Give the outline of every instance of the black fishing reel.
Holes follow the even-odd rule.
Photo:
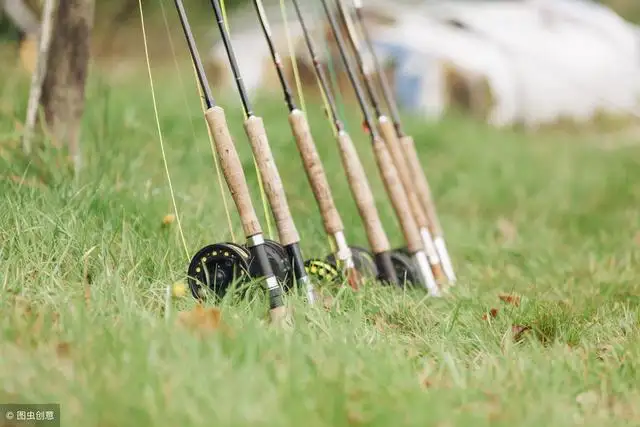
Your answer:
[[[390,255],[392,263],[396,272],[396,276],[401,286],[403,287],[407,284],[412,286],[416,286],[422,284],[421,275],[420,275],[417,267],[412,259],[410,254],[405,247],[392,250]]]
[[[390,253],[391,260],[399,282],[403,287],[406,283],[413,286],[421,284],[420,275],[415,264],[406,248],[397,248]],[[305,262],[306,271],[311,276],[320,280],[337,282],[344,279],[342,272],[338,271],[336,259],[334,254],[330,254],[324,260],[314,259],[310,259]],[[361,247],[355,246],[350,246],[355,267],[358,272],[365,277],[377,278],[379,274],[373,255],[367,250]]]
[[[344,274],[338,269],[338,265],[335,254],[329,254],[324,260],[315,258],[305,261],[305,268],[308,275],[322,281],[338,283],[344,279]],[[360,274],[366,277],[377,277],[377,269],[373,257],[366,249],[354,246],[350,246],[355,268]]]
[[[209,245],[199,250],[192,259],[188,268],[188,284],[194,298],[199,299],[206,298],[208,289],[218,298],[222,298],[234,284],[243,294],[247,289],[240,286],[252,278],[260,276],[258,264],[249,251],[245,246],[230,242]],[[293,274],[291,264],[283,247],[273,240],[266,239],[264,244],[273,273],[285,290],[290,290],[293,285]]]

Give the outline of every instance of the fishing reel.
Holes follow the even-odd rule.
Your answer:
[[[421,276],[407,248],[403,247],[392,250],[390,255],[392,263],[396,273],[396,275],[401,287],[408,285],[416,286],[422,284]]]
[[[324,259],[313,258],[305,261],[305,268],[308,275],[322,281],[338,283],[344,279],[344,275],[339,269],[335,254],[330,254]],[[377,269],[372,256],[366,249],[354,246],[350,246],[355,268],[361,275],[368,277],[377,277]]]
[[[260,276],[258,261],[252,257],[247,247],[230,242],[207,245],[198,251],[193,257],[188,268],[188,284],[193,297],[200,300],[206,297],[207,290],[211,292],[218,298],[223,298],[230,288],[235,286],[244,294],[247,289],[240,286],[251,279]],[[273,240],[265,239],[264,247],[273,272],[279,283],[288,291],[293,287],[293,271],[292,266],[283,247]]]
[[[391,252],[391,260],[399,282],[404,286],[405,283],[416,285],[421,283],[420,276],[412,259],[406,248],[399,248]],[[338,265],[334,254],[330,254],[324,260],[312,259],[306,261],[305,266],[308,274],[321,280],[338,282],[344,279],[343,275],[338,269]],[[377,278],[379,274],[373,255],[367,250],[361,247],[355,246],[350,246],[355,267],[358,272],[365,277]]]

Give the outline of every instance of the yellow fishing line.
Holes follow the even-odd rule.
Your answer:
[[[155,120],[157,127],[161,149],[163,160],[173,206],[176,217],[179,232],[183,245],[187,259],[189,259],[189,252],[183,232],[175,198],[175,195],[168,166],[160,122],[155,93],[149,55],[147,38],[143,15],[142,0],[138,0],[144,45],[145,55],[154,109]]]
[[[256,174],[260,192],[261,199],[267,227],[267,236],[271,239],[273,239],[273,233],[271,219],[271,213],[268,204],[265,191],[264,186],[255,156],[252,155],[253,163]],[[230,39],[230,31],[226,11],[225,0],[220,0],[220,4],[224,23],[225,27]],[[247,112],[243,109],[243,113],[245,121],[247,118]]]
[[[181,90],[182,96],[188,116],[191,118],[191,109],[186,94],[184,82],[182,78],[182,73],[178,63],[173,42],[166,14],[163,0],[159,0],[164,23],[168,38],[169,43]],[[219,164],[211,135],[207,127],[210,145],[219,186],[227,219],[229,231],[231,235],[232,241],[236,241],[226,195],[222,181]],[[195,67],[192,62],[192,67],[200,99],[203,99],[202,89],[197,83],[198,79]],[[195,128],[191,119],[189,121],[191,128],[194,141],[197,139],[196,135]],[[202,109],[204,113],[204,103]]]
[[[287,44],[289,55],[292,65],[294,77],[295,82],[301,108],[306,114],[306,107],[305,102],[297,61],[296,55],[294,50],[287,20],[286,6],[284,0],[280,0],[280,8],[285,32],[285,36],[287,40]]]
[[[181,89],[182,98],[184,103],[185,108],[189,117],[191,117],[191,111],[189,103],[184,88],[185,87],[180,68],[177,60],[177,56],[175,50],[166,14],[163,0],[158,0],[161,10],[162,15],[169,44],[170,49],[172,54],[172,57]],[[192,121],[190,119],[189,122],[194,140],[195,140],[196,136],[195,128]]]

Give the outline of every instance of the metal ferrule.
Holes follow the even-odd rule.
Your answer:
[[[271,276],[271,277],[266,278],[265,282],[267,290],[270,291],[280,288],[280,283],[279,285],[278,281],[275,276]]]
[[[430,296],[441,296],[441,292],[437,283],[435,279],[426,255],[424,251],[419,251],[412,255],[422,279],[423,283],[425,287],[428,291]]]
[[[426,254],[431,265],[436,265],[440,264],[440,258],[439,256],[431,234],[428,229],[425,227],[420,229],[420,233],[426,253]]]
[[[453,267],[446,245],[444,238],[441,236],[439,236],[434,239],[434,244],[439,255],[444,272],[448,279],[450,283],[454,283],[456,280],[456,278]]]
[[[272,309],[284,306],[283,294],[283,290],[274,275],[266,278],[265,283],[267,290],[269,298],[269,308]]]
[[[247,239],[247,246],[250,247],[254,247],[265,243],[264,236],[260,233],[249,237]]]
[[[309,277],[310,276],[304,276],[304,277],[300,279],[300,288],[304,287],[307,300],[308,304],[314,304],[316,300],[315,290],[313,286]]]
[[[345,235],[342,231],[338,231],[331,236],[335,245],[336,249],[336,257],[345,269],[356,268],[353,260],[352,252],[347,243]]]

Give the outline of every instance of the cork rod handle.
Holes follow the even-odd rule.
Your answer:
[[[425,210],[428,219],[429,229],[434,237],[443,237],[443,232],[435,207],[428,181],[419,161],[413,138],[410,136],[405,136],[400,139],[401,144],[404,148],[411,175],[416,186],[418,196]]]
[[[251,116],[244,123],[245,132],[249,138],[250,142],[264,186],[277,227],[280,239],[280,243],[284,246],[299,242],[300,238],[291,215],[283,185],[274,160],[271,151],[262,118]]]
[[[415,190],[415,185],[411,177],[411,172],[407,163],[402,146],[392,123],[387,117],[381,117],[378,123],[380,131],[397,172],[403,187],[406,193],[411,211],[419,228],[424,228],[428,227],[428,220],[425,211]]]
[[[338,142],[340,154],[350,188],[352,194],[354,198],[359,212],[364,224],[365,230],[371,249],[374,254],[385,252],[390,250],[390,244],[381,222],[373,194],[370,188],[366,174],[361,163],[354,145],[350,137],[346,132],[343,131],[338,134]]]
[[[409,252],[414,253],[423,249],[421,237],[417,225],[410,209],[408,199],[390,155],[383,141],[378,138],[373,144],[376,161],[382,176],[382,179],[397,216],[400,223],[401,229],[405,238]]]
[[[221,107],[216,106],[208,109],[205,113],[205,118],[216,148],[219,158],[224,176],[240,217],[245,236],[248,237],[262,233],[255,210],[253,206],[242,165],[229,132],[224,111]]]
[[[303,162],[305,171],[321,213],[325,230],[330,235],[343,231],[344,227],[340,216],[334,202],[329,184],[308,124],[305,116],[303,112],[299,110],[293,110],[289,115],[289,122],[296,141],[297,146]]]

